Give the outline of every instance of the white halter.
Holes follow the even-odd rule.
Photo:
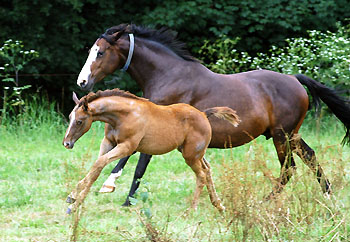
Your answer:
[[[124,66],[121,70],[124,72],[127,70],[130,64],[132,57],[134,49],[134,36],[131,32],[129,35],[130,41],[129,53],[128,54],[127,60]]]

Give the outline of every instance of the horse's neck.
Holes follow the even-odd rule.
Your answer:
[[[206,68],[198,63],[184,60],[170,50],[158,43],[138,39],[135,43],[135,50],[128,72],[130,75],[138,84],[142,89],[144,93],[150,88],[155,89],[161,86],[170,84],[177,80],[186,79],[182,77],[185,77],[189,71],[194,71],[194,68],[201,67]],[[191,70],[189,69],[189,65],[191,65]]]
[[[95,100],[89,104],[89,107],[93,113],[93,117],[94,121],[100,121],[111,124],[112,126],[116,126],[117,122],[120,122],[126,114],[127,115],[132,110],[132,106],[136,104],[138,100],[134,99],[127,98],[115,96],[109,97],[103,97]]]

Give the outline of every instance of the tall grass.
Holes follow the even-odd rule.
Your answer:
[[[138,192],[137,204],[130,208],[121,207],[129,190],[138,155],[134,155],[126,166],[122,175],[117,182],[117,188],[114,194],[98,194],[97,192],[112,168],[113,164],[106,167],[92,188],[80,211],[79,217],[65,215],[66,197],[80,179],[83,178],[98,155],[99,144],[103,136],[103,124],[95,123],[90,131],[77,142],[73,150],[66,150],[61,144],[67,126],[62,115],[58,114],[54,104],[48,104],[44,99],[34,98],[27,103],[26,112],[1,124],[0,129],[0,241],[178,241],[346,241],[350,239],[349,211],[350,173],[348,160],[350,155],[349,147],[342,147],[340,143],[344,132],[340,124],[332,117],[325,117],[316,122],[310,115],[300,131],[305,141],[315,150],[318,158],[333,186],[334,193],[331,197],[324,196],[313,174],[295,155],[297,170],[285,189],[277,199],[268,201],[263,200],[273,187],[274,178],[279,176],[279,164],[272,142],[261,137],[244,146],[229,150],[209,149],[206,155],[213,169],[213,177],[218,193],[227,209],[224,214],[220,214],[211,204],[206,190],[202,193],[198,210],[187,212],[191,202],[195,185],[195,178],[194,174],[177,151],[161,156],[155,156],[147,169]]]

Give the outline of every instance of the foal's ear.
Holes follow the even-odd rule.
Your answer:
[[[73,100],[75,103],[76,104],[80,103],[79,102],[79,100],[75,92],[73,92],[73,97],[72,95]]]

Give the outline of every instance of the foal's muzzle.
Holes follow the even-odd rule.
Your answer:
[[[64,147],[68,149],[72,149],[74,146],[74,142],[68,141],[64,141],[63,143]]]

